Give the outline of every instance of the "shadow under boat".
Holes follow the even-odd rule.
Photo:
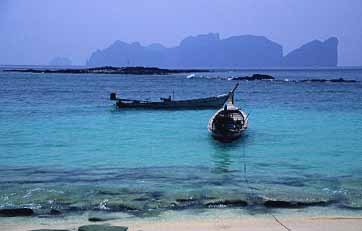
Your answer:
[[[130,99],[118,98],[115,92],[110,94],[110,100],[116,101],[116,108],[123,108],[146,109],[168,109],[166,110],[183,109],[187,110],[190,109],[213,109],[222,107],[228,99],[231,93],[231,92],[222,95],[204,98],[200,98],[183,100],[173,100],[170,95],[168,98],[160,98],[160,101],[154,101],[138,100]]]

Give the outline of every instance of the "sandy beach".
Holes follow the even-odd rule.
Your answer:
[[[327,230],[334,231],[346,230],[351,231],[361,231],[362,223],[362,216],[317,216],[281,215],[270,214],[258,215],[244,215],[240,216],[227,214],[223,212],[205,215],[187,215],[183,212],[175,212],[161,217],[143,218],[126,217],[104,222],[88,222],[89,214],[84,214],[80,216],[69,216],[62,218],[26,218],[22,219],[16,218],[9,218],[0,220],[0,230],[13,231],[26,231],[42,229],[54,229],[77,230],[81,225],[98,224],[108,224],[112,226],[127,226],[129,231],[167,231],[171,230],[180,231],[188,230],[193,231],[232,231],[247,230],[264,231],[295,230],[302,231],[306,230],[321,231]]]
[[[345,218],[335,217],[313,218],[285,219],[278,222],[273,218],[257,219],[250,218],[246,219],[226,219],[204,220],[199,221],[197,220],[162,222],[140,223],[135,223],[129,226],[129,230],[148,230],[152,231],[161,230],[174,230],[178,231],[185,230],[205,230],[213,231],[226,230],[230,231],[245,230],[286,230],[328,230],[332,231],[343,230],[361,230],[362,224],[362,217],[358,218]]]
[[[225,230],[230,231],[249,230],[262,231],[295,230],[322,231],[326,230],[333,231],[347,230],[352,231],[360,231],[362,226],[362,217],[318,217],[314,218],[283,219],[282,225],[273,218],[267,219],[240,219],[192,220],[168,221],[164,221],[152,222],[148,221],[144,222],[128,222],[130,223],[114,221],[106,223],[116,226],[128,226],[128,231],[136,231],[140,230],[149,231],[167,231],[171,230],[180,231],[188,230],[195,231],[216,231]],[[39,229],[60,229],[77,230],[77,227],[86,224],[84,223],[77,224],[70,222],[64,222],[63,224],[59,223],[53,224],[44,223],[40,224],[27,224],[21,225],[13,223],[14,224],[1,224],[1,230],[12,231],[25,231]]]

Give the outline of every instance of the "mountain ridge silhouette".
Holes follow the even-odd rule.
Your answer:
[[[317,66],[315,67],[337,66],[338,62],[338,38],[332,37],[324,41],[314,40],[292,51],[283,56],[283,46],[263,36],[247,35],[232,36],[227,38],[221,39],[218,33],[211,33],[194,36],[189,36],[182,40],[178,46],[168,48],[159,43],[154,43],[148,46],[143,46],[138,42],[128,43],[118,40],[105,49],[93,52],[87,62],[87,66],[141,66],[171,68],[232,68],[261,67],[304,67]]]

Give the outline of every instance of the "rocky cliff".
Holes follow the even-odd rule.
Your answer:
[[[102,50],[95,51],[90,57],[87,63],[88,66],[104,66],[108,65],[117,66],[154,66],[166,68],[237,68],[260,67],[283,67],[318,66],[337,66],[337,50],[338,40],[332,37],[324,42],[317,41],[313,41],[307,44],[283,57],[283,50],[281,45],[262,36],[245,35],[241,36],[235,36],[224,39],[220,39],[219,34],[215,33],[210,33],[204,35],[192,36],[185,38],[177,47],[167,48],[159,44],[153,44],[149,46],[142,46],[139,42],[131,43],[126,43],[121,41],[117,41],[107,48]]]
[[[332,37],[323,42],[318,40],[312,41],[293,51],[286,55],[283,59],[282,66],[291,67],[314,67],[312,66],[318,67],[322,66],[326,67],[331,66],[337,66],[338,62],[338,50],[337,52],[338,44],[338,38]]]

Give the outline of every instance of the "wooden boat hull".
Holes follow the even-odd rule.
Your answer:
[[[232,124],[235,125],[235,121],[238,120],[240,121],[240,124],[237,128],[236,126],[232,128],[228,129],[224,127],[228,127],[227,126],[226,124],[217,124],[221,122],[217,122],[217,117],[221,114],[226,112],[229,113],[229,111],[222,109],[218,110],[210,119],[208,125],[208,129],[214,139],[218,140],[222,142],[231,142],[236,140],[239,139],[247,128],[248,127],[248,123],[247,114],[232,105],[233,109],[232,112],[237,114],[236,115],[237,119],[234,120]],[[220,129],[220,127],[222,127],[226,129]]]
[[[119,108],[123,108],[156,109],[212,109],[221,107],[226,101],[228,97],[228,94],[227,94],[219,96],[199,99],[184,100],[157,102],[136,102],[138,101],[127,102],[120,100],[117,101],[116,106]]]

